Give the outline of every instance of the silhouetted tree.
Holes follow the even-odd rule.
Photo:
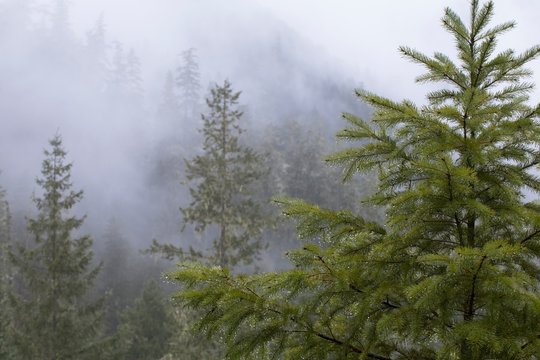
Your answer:
[[[106,29],[103,15],[100,15],[92,29],[87,32],[86,37],[87,60],[89,64],[89,71],[94,74],[101,74],[105,77],[107,66],[107,52]],[[106,78],[98,78],[95,82],[103,83]]]
[[[179,106],[178,97],[175,91],[175,84],[172,72],[169,71],[166,76],[165,85],[164,83],[162,94],[162,100],[159,109],[158,115],[165,125],[169,131],[179,131],[178,127],[179,127],[181,118],[180,115],[180,110]]]
[[[181,53],[182,64],[176,69],[176,85],[178,89],[181,109],[185,119],[193,119],[196,117],[199,100],[200,82],[200,77],[199,66],[197,60],[196,49],[192,48],[186,50]]]
[[[129,92],[136,96],[141,96],[143,92],[142,86],[141,65],[140,61],[134,50],[131,48],[127,55],[126,60],[125,67],[126,65],[127,87]]]
[[[136,253],[132,250],[128,241],[122,234],[120,225],[117,220],[111,219],[108,223],[103,238],[104,242],[104,246],[100,257],[104,264],[103,268],[97,280],[96,287],[100,293],[108,293],[105,302],[107,313],[105,319],[105,326],[108,334],[112,334],[116,329],[119,322],[118,317],[121,311],[128,305],[132,303],[139,290],[133,289],[137,284],[136,278],[133,273],[130,262],[136,261]]]
[[[112,58],[110,66],[108,73],[107,83],[109,88],[114,92],[120,92],[126,88],[128,83],[128,78],[126,61],[123,46],[120,42],[116,41],[113,44],[113,51]]]

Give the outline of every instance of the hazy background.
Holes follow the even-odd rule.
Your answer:
[[[325,166],[321,158],[345,145],[336,143],[333,133],[346,125],[339,115],[346,110],[368,120],[371,110],[352,95],[355,88],[364,88],[397,101],[407,98],[421,104],[430,88],[413,83],[423,69],[401,58],[397,49],[404,44],[430,55],[436,50],[454,57],[453,39],[440,27],[445,6],[450,6],[468,22],[469,0],[119,0],[0,0],[0,190],[5,188],[12,215],[10,245],[35,246],[26,229],[28,219],[37,215],[32,195],[41,196],[43,190],[35,184],[49,139],[59,132],[71,163],[74,190],[84,189],[84,199],[73,208],[76,215],[87,215],[80,233],[93,237],[94,261],[105,263],[85,300],[106,295],[104,333],[117,336],[135,353],[152,341],[135,341],[140,331],[160,339],[149,358],[190,352],[176,358],[216,359],[216,343],[201,342],[201,335],[190,335],[187,325],[197,314],[175,308],[166,298],[178,286],[160,276],[177,265],[156,254],[140,253],[151,246],[152,239],[186,249],[191,246],[205,252],[219,232],[213,226],[201,236],[188,225],[183,233],[181,207],[186,208],[191,201],[189,187],[197,184],[180,184],[185,178],[185,160],[201,154],[201,114],[208,111],[204,101],[211,87],[228,79],[235,91],[242,91],[239,101],[242,112],[240,143],[264,154],[264,167],[271,170],[267,180],[252,184],[253,198],[270,218],[279,211],[269,200],[272,196],[283,195],[300,198],[327,208],[348,209],[365,218],[381,220],[383,210],[363,207],[359,200],[371,193],[376,183],[374,174],[357,176],[347,185],[340,183],[340,168]],[[539,42],[540,0],[496,0],[494,24],[516,19],[518,27],[500,40],[499,52],[511,47],[520,52]],[[276,230],[265,229],[262,240],[269,245],[255,261],[259,270],[279,270],[290,266],[283,251],[301,246],[292,223],[283,217]],[[189,103],[181,95],[184,84],[173,84],[185,64],[182,53],[193,48],[200,72],[200,96]],[[530,65],[536,73],[531,81],[540,84],[540,61]],[[232,271],[252,271],[258,268],[243,264]],[[530,102],[540,102],[539,90],[535,91]],[[13,289],[23,283],[15,273]],[[166,331],[171,322],[171,333],[154,330],[153,324]],[[141,295],[143,287],[152,290]]]
[[[240,101],[246,107],[245,126],[260,133],[270,124],[280,124],[291,118],[299,119],[308,129],[316,118],[328,139],[343,125],[339,113],[349,110],[368,118],[369,110],[353,97],[353,88],[362,87],[397,100],[405,97],[421,103],[427,88],[414,85],[414,77],[422,73],[421,68],[402,59],[397,51],[398,45],[408,45],[429,54],[436,50],[453,55],[452,38],[439,26],[444,7],[449,6],[465,17],[470,3],[464,0],[393,1],[221,0],[0,0],[0,184],[8,190],[8,198],[20,219],[33,211],[31,196],[43,157],[42,151],[56,131],[62,133],[70,160],[74,161],[73,178],[75,186],[85,190],[85,199],[77,211],[88,214],[87,229],[97,236],[111,217],[120,218],[130,239],[141,249],[155,236],[173,238],[182,224],[177,203],[189,201],[180,190],[166,207],[163,202],[172,198],[166,189],[155,181],[156,163],[166,158],[176,163],[198,151],[194,143],[181,142],[193,135],[200,122],[198,117],[174,126],[164,124],[159,115],[166,75],[180,64],[180,52],[196,47],[201,75],[201,104],[211,83],[230,79],[234,88],[243,92]],[[499,48],[511,47],[519,51],[538,43],[540,2],[531,0],[497,0],[495,23],[516,19],[518,28],[504,36]],[[136,79],[128,87],[115,83],[114,60],[119,48],[125,57],[131,50],[138,60]],[[90,45],[89,38],[100,20],[104,26],[104,47],[100,50]],[[177,186],[183,178],[180,165],[167,186]],[[164,221],[167,212],[167,232],[156,229],[156,223]],[[534,62],[535,81],[540,84],[540,64]],[[536,90],[531,101],[539,102],[539,94]]]
[[[412,82],[420,67],[403,61],[397,52],[398,45],[409,45],[430,54],[434,51],[451,53],[453,49],[449,36],[440,25],[444,8],[449,6],[466,19],[469,9],[469,0],[413,0],[407,1],[385,0],[374,1],[358,0],[230,0],[226,1],[212,0],[71,0],[74,29],[82,34],[102,12],[105,16],[110,33],[135,47],[143,57],[156,62],[176,55],[178,46],[213,46],[221,40],[232,37],[264,39],[270,33],[284,32],[284,36],[299,36],[305,42],[316,47],[318,54],[314,57],[326,59],[327,70],[337,68],[351,78],[363,83],[366,87],[384,95],[398,98],[409,97],[417,101],[422,101],[423,91],[416,89]],[[540,2],[535,0],[497,0],[495,4],[494,24],[516,19],[518,27],[501,38],[500,46],[522,50],[539,42],[538,36],[540,29],[537,16],[540,12]],[[540,79],[540,72],[535,72],[535,83]],[[305,57],[306,64],[318,59]]]

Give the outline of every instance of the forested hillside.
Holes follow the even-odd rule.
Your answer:
[[[399,101],[370,92],[345,72],[337,58],[305,39],[256,3],[242,2],[245,12],[216,1],[187,5],[178,19],[187,22],[171,28],[165,51],[149,53],[161,39],[143,33],[138,43],[120,38],[104,12],[83,29],[71,11],[76,5],[65,0],[5,0],[0,3],[0,295],[0,359],[117,359],[121,360],[238,359],[413,359],[438,360],[539,359],[540,350],[540,217],[538,168],[540,164],[540,105],[534,104],[531,66],[540,54],[540,46],[514,51],[498,46],[500,38],[515,27],[515,22],[494,23],[494,2],[471,0],[468,15],[444,8],[442,26],[450,35],[456,53],[427,55],[410,47],[400,46],[400,55],[426,70],[416,81],[427,88],[425,102]]]
[[[269,19],[266,32],[259,39],[248,37],[235,47],[242,53],[248,48],[256,55],[246,60],[240,69],[231,57],[217,67],[210,67],[221,46],[180,44],[172,58],[162,60],[157,73],[146,72],[147,66],[134,47],[110,35],[106,16],[100,16],[83,33],[75,31],[68,1],[5,1],[0,4],[0,45],[3,55],[0,61],[0,116],[3,124],[0,133],[0,221],[2,278],[0,352],[6,359],[65,358],[155,359],[160,358],[214,358],[221,353],[219,344],[192,336],[189,324],[199,314],[179,308],[167,298],[176,288],[160,275],[174,267],[175,262],[193,254],[199,260],[213,261],[247,271],[288,267],[281,253],[299,244],[290,222],[278,218],[278,210],[269,200],[275,195],[302,196],[308,192],[329,206],[360,210],[359,197],[375,184],[371,177],[359,178],[354,186],[342,186],[337,178],[339,170],[326,167],[320,159],[335,146],[331,136],[343,107],[367,114],[367,107],[353,99],[351,81],[330,75],[335,69],[321,75],[309,62],[309,53],[299,54],[300,48],[312,53],[315,49],[279,22]],[[235,112],[231,113],[230,140],[221,150],[231,153],[223,158],[218,146],[211,156],[205,149],[219,118],[219,99],[210,99],[223,82],[233,89]],[[233,172],[226,188],[228,202],[215,207],[213,218],[205,213],[215,194],[199,187],[199,175],[218,187]],[[237,152],[237,163],[227,164],[215,179],[209,170]],[[229,218],[221,220],[222,206],[236,206]],[[306,88],[315,100],[313,106],[305,107]],[[295,78],[296,86],[283,88],[283,82]],[[262,215],[247,227],[247,216],[256,219],[254,211]],[[264,68],[269,67],[279,70],[272,77]],[[199,193],[199,212],[193,210]],[[319,180],[303,184],[304,180],[315,177]]]

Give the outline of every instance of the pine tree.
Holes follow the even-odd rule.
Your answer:
[[[127,72],[127,67],[124,52],[123,46],[120,42],[116,41],[113,44],[113,53],[112,62],[109,69],[108,74],[107,82],[110,89],[114,94],[118,94],[125,90],[127,87],[129,76]]]
[[[201,255],[191,251],[189,255],[204,256],[211,263],[226,267],[252,263],[262,248],[261,237],[263,230],[272,223],[272,219],[261,211],[261,202],[257,200],[253,191],[256,184],[264,179],[268,172],[264,168],[263,157],[252,149],[240,145],[238,136],[244,131],[238,123],[243,113],[237,107],[240,92],[234,92],[229,82],[225,81],[223,86],[215,86],[211,91],[211,96],[206,100],[210,113],[202,115],[203,125],[202,131],[204,138],[203,148],[204,154],[196,156],[191,160],[186,160],[186,178],[188,182],[195,182],[197,186],[190,189],[192,200],[188,207],[182,208],[184,225],[194,224],[196,232],[203,233],[208,230],[215,230],[217,234],[209,253]],[[176,255],[185,256],[184,251],[171,245],[160,245],[154,242],[153,251],[160,251],[168,254],[171,259]]]
[[[104,247],[102,253],[98,253],[105,264],[96,281],[96,287],[100,293],[109,293],[105,301],[105,305],[107,309],[105,320],[105,329],[108,334],[112,334],[116,329],[119,323],[118,317],[120,313],[126,306],[131,304],[138,294],[139,290],[134,287],[133,280],[137,277],[134,276],[131,261],[137,254],[131,249],[127,239],[123,236],[119,222],[113,218],[108,223],[103,237],[104,243]]]
[[[6,192],[0,185],[0,359],[5,359],[7,360],[15,358],[15,350],[10,338],[10,330],[12,326],[13,320],[12,310],[9,304],[8,294],[10,290],[11,276],[12,275],[8,257],[8,253],[11,246],[11,228],[10,224],[11,216],[8,202],[6,199]]]
[[[186,119],[195,118],[199,101],[200,81],[200,77],[199,66],[197,60],[196,49],[192,48],[186,50],[181,53],[182,64],[176,69],[176,85],[179,91],[180,103],[184,118]]]
[[[180,360],[184,359],[197,360],[211,360],[222,359],[222,348],[218,342],[206,339],[193,331],[190,325],[200,316],[197,312],[187,310],[177,306],[172,309],[171,315],[174,320],[173,327],[173,333],[169,341],[169,346],[168,353],[163,356],[160,360]]]
[[[172,72],[169,71],[166,76],[166,78],[162,93],[162,101],[159,108],[159,114],[160,119],[166,123],[166,127],[170,131],[174,129],[177,130],[179,124],[180,118],[180,112],[179,107],[178,98],[175,91],[175,84]]]
[[[198,327],[210,334],[221,334],[228,347],[227,357],[233,359],[254,357],[292,359],[458,359],[465,360],[498,359],[537,359],[540,352],[540,207],[537,201],[528,201],[524,191],[540,192],[540,181],[533,171],[540,163],[540,105],[531,106],[527,104],[533,84],[523,81],[532,74],[523,66],[540,55],[540,45],[518,54],[511,50],[495,53],[498,36],[514,27],[514,21],[488,28],[495,4],[472,0],[470,20],[467,26],[451,8],[444,11],[443,25],[454,37],[458,55],[456,61],[439,52],[430,57],[407,47],[399,48],[403,55],[427,68],[427,73],[418,78],[419,83],[434,82],[442,86],[427,95],[427,104],[419,107],[410,101],[397,102],[365,91],[357,91],[358,96],[373,107],[371,124],[351,114],[343,114],[350,126],[337,134],[339,138],[360,142],[359,146],[330,155],[328,162],[344,165],[344,178],[377,168],[379,176],[378,190],[365,201],[386,207],[385,224],[368,222],[348,211],[332,211],[298,200],[280,199],[284,213],[297,219],[299,236],[312,242],[288,254],[296,269],[284,272],[234,276],[220,268],[188,263],[171,275],[185,287],[176,296],[189,306],[206,312]]]
[[[89,71],[94,74],[99,74],[106,75],[107,57],[107,49],[106,28],[103,14],[99,16],[92,29],[86,33],[86,59],[89,65]],[[103,78],[99,78],[94,81],[101,84],[104,79]]]
[[[138,96],[142,95],[143,91],[142,87],[141,64],[139,59],[134,50],[135,49],[130,49],[127,55],[126,60],[126,70],[128,91],[132,93],[133,95]]]
[[[158,359],[167,353],[174,323],[170,313],[170,308],[167,302],[167,299],[160,289],[156,282],[152,281],[145,284],[140,298],[136,299],[132,307],[127,307],[121,315],[121,320],[120,331],[124,333],[130,344],[123,358],[127,360],[151,360]]]
[[[61,136],[57,135],[50,141],[51,149],[44,152],[46,157],[42,164],[42,177],[35,181],[44,190],[41,197],[34,196],[33,200],[38,210],[37,217],[28,219],[28,230],[34,240],[34,246],[29,248],[20,247],[18,252],[11,256],[16,270],[24,283],[24,291],[12,295],[10,301],[15,311],[15,338],[18,352],[21,359],[98,359],[99,334],[102,314],[102,301],[91,303],[86,297],[101,266],[91,268],[93,255],[90,249],[93,240],[88,236],[74,237],[74,233],[83,225],[84,219],[69,215],[70,210],[82,198],[82,191],[73,191],[70,180],[72,163],[65,164],[66,151],[62,148]]]

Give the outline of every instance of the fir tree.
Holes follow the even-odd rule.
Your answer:
[[[11,278],[11,271],[8,257],[8,253],[11,245],[11,228],[10,224],[11,216],[8,202],[5,197],[6,193],[4,189],[0,186],[0,359],[14,359],[15,353],[10,337],[10,330],[12,327],[13,319],[12,310],[9,304],[8,294],[10,290]]]
[[[180,105],[185,119],[194,118],[197,111],[199,101],[200,81],[200,75],[198,61],[195,48],[191,48],[181,53],[182,64],[176,69],[176,85],[179,91]]]
[[[166,76],[166,78],[162,93],[162,101],[159,108],[159,118],[166,123],[167,129],[173,130],[174,128],[176,131],[180,120],[179,112],[180,114],[179,107],[178,98],[175,91],[175,84],[172,72],[169,71]]]
[[[92,29],[86,33],[86,48],[87,54],[86,56],[89,67],[89,71],[94,74],[97,73],[101,75],[106,75],[107,57],[107,49],[106,28],[103,15],[100,15]],[[99,84],[103,83],[104,78],[99,78],[94,81]]]
[[[176,306],[172,310],[171,315],[174,320],[173,327],[173,333],[169,341],[169,348],[168,353],[163,356],[160,360],[180,360],[184,359],[197,360],[211,360],[222,359],[222,347],[218,342],[206,339],[193,331],[190,325],[199,317],[199,313]]]
[[[118,317],[121,311],[128,305],[132,303],[134,298],[138,295],[139,290],[134,288],[133,281],[135,277],[132,270],[131,259],[135,257],[135,253],[130,247],[129,243],[122,234],[121,227],[118,221],[113,218],[108,223],[103,237],[104,243],[104,247],[100,257],[103,261],[104,265],[102,270],[98,277],[96,287],[100,293],[109,293],[105,301],[107,312],[105,319],[105,327],[108,334],[112,334],[116,329],[119,322]]]
[[[531,106],[527,104],[533,84],[523,81],[532,74],[523,66],[540,55],[540,45],[518,54],[511,50],[494,53],[498,36],[514,27],[513,21],[489,28],[494,6],[491,0],[482,5],[472,0],[470,20],[467,26],[452,9],[445,9],[443,25],[454,37],[458,55],[456,63],[440,52],[431,57],[406,47],[399,48],[403,55],[427,68],[427,73],[418,78],[419,82],[434,82],[447,86],[428,93],[426,106],[417,106],[410,101],[396,102],[365,91],[357,91],[357,95],[374,108],[370,124],[351,114],[343,114],[350,126],[337,134],[340,139],[361,141],[358,147],[339,152],[329,157],[328,162],[345,165],[344,178],[375,169],[379,172],[378,190],[365,201],[387,208],[384,225],[366,221],[350,212],[326,210],[299,200],[279,200],[285,214],[296,217],[299,237],[318,241],[288,254],[296,269],[279,273],[233,276],[223,269],[188,262],[172,275],[185,286],[176,296],[189,306],[206,311],[198,326],[209,334],[222,334],[228,348],[227,357],[233,359],[253,357],[293,359],[458,359],[465,360],[498,359],[537,359],[540,352],[540,207],[537,201],[527,202],[525,190],[540,191],[540,181],[533,171],[540,163],[540,105]]]
[[[143,91],[142,87],[141,66],[140,61],[134,50],[131,48],[127,55],[126,60],[126,70],[128,91],[132,93],[133,95],[138,96],[142,95]]]
[[[127,72],[127,68],[126,61],[124,53],[123,46],[120,42],[116,41],[113,44],[113,53],[112,62],[109,69],[107,82],[110,89],[113,93],[117,94],[126,89],[127,87],[129,76]]]
[[[167,303],[167,299],[161,291],[156,282],[152,281],[145,284],[140,298],[136,299],[132,307],[126,308],[121,315],[121,321],[120,330],[127,337],[129,345],[124,357],[127,360],[151,360],[158,359],[164,355],[168,350],[174,322],[169,312],[170,308]]]
[[[196,182],[196,187],[189,188],[193,200],[188,207],[182,208],[184,225],[194,224],[197,232],[202,233],[208,230],[215,230],[217,234],[209,253],[202,255],[191,251],[190,255],[203,256],[211,263],[226,267],[232,267],[242,263],[249,264],[254,260],[262,248],[261,237],[263,230],[272,223],[272,219],[261,211],[261,204],[253,193],[254,185],[263,180],[268,173],[264,168],[263,157],[252,149],[240,145],[238,137],[243,131],[238,123],[243,113],[237,107],[240,92],[233,92],[230,82],[226,81],[223,86],[215,86],[211,91],[211,96],[206,100],[210,113],[202,115],[203,125],[202,131],[204,138],[203,148],[204,154],[196,156],[191,160],[186,160],[186,178],[188,182]],[[186,255],[183,250],[170,245],[160,245],[154,242],[153,251],[160,251],[168,254],[170,258]]]
[[[83,225],[84,219],[69,215],[70,210],[82,198],[82,191],[73,191],[70,180],[72,163],[65,164],[66,153],[62,147],[61,136],[57,135],[50,141],[51,149],[44,152],[46,157],[42,164],[42,177],[35,180],[43,190],[43,195],[33,199],[38,211],[37,217],[28,219],[28,231],[32,235],[35,245],[29,248],[20,247],[18,253],[11,255],[15,267],[24,284],[24,291],[12,295],[10,301],[15,311],[15,339],[20,359],[98,359],[98,339],[102,314],[102,300],[91,304],[86,297],[101,266],[91,268],[93,254],[90,250],[93,241],[89,236],[75,237],[73,233]]]

